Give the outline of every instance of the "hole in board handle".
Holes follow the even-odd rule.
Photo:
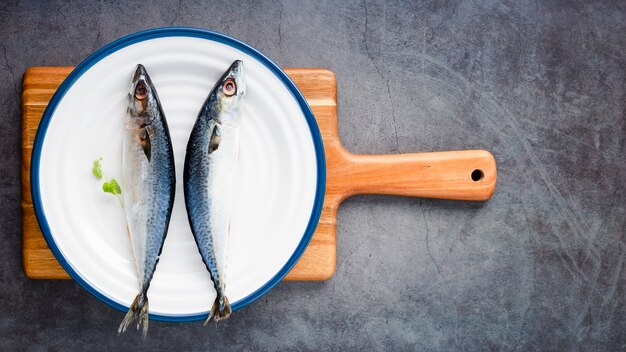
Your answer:
[[[477,182],[483,179],[484,175],[483,171],[479,169],[475,169],[471,174],[471,177],[473,181]]]

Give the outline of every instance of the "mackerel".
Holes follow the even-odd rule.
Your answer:
[[[122,183],[124,207],[129,235],[136,264],[139,284],[139,291],[128,312],[119,327],[118,333],[125,332],[128,326],[137,320],[137,330],[143,324],[143,337],[147,335],[149,316],[149,303],[147,293],[156,268],[167,232],[174,201],[175,189],[175,172],[173,150],[168,126],[156,91],[144,66],[138,64],[132,78],[128,98],[129,102],[125,119],[123,140]]]
[[[230,303],[226,296],[226,273],[229,229],[234,197],[234,184],[239,151],[240,125],[241,119],[240,112],[245,92],[245,75],[242,61],[237,60],[224,72],[207,97],[196,119],[187,147],[184,169],[184,193],[189,222],[200,253],[212,280],[217,294],[205,324],[212,318],[217,321],[227,318],[231,313]]]

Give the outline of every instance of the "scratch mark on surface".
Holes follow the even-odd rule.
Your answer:
[[[598,148],[583,141],[582,140],[571,135],[554,127],[547,126],[535,121],[525,118],[519,119],[527,124],[535,126],[555,133],[563,136],[573,141],[591,149],[599,153],[604,156],[606,156],[606,152]]]
[[[460,2],[461,1],[457,2],[455,6],[453,7],[452,12],[447,18],[442,16],[441,20],[435,27],[431,32],[430,36],[426,41],[427,44],[430,44],[433,39],[434,39],[435,35],[439,30],[443,24],[446,20],[452,20],[455,15],[457,10],[460,5]]]
[[[529,302],[523,314],[522,321],[522,322],[519,333],[518,338],[515,344],[512,348],[513,351],[517,350],[517,348],[521,342],[523,337],[524,330],[526,326],[528,312],[529,312],[531,305],[531,300],[529,300]]]
[[[605,216],[608,216],[612,210],[613,206],[614,206],[617,195],[617,194],[620,190],[619,186],[618,189],[617,187],[613,193],[611,202],[605,213]]]
[[[392,120],[394,129],[395,139],[395,151],[398,152],[399,150],[398,132],[397,128],[395,112],[395,108],[394,105],[390,91],[389,80],[387,80],[386,83],[387,88],[388,96],[390,103],[392,115]]]
[[[335,305],[335,299],[334,301],[335,293],[335,286],[336,280],[331,280],[333,281],[332,285],[331,302],[332,307],[336,306]]]
[[[350,257],[362,247],[364,243],[368,241],[368,238],[365,238],[357,244],[356,248],[346,255],[343,259],[336,267],[336,271],[338,271],[344,263],[346,263]]]
[[[281,1],[280,3],[281,5],[279,15],[278,34],[279,43],[278,41],[279,48],[283,47],[282,46],[282,31],[283,17],[284,5]]]
[[[178,3],[177,8],[175,12],[174,16],[169,25],[170,27],[173,26],[173,25],[178,18],[180,10],[181,10],[182,0],[179,0]]]
[[[382,43],[386,43],[386,0],[384,0],[383,3],[383,24],[382,39]]]
[[[272,341],[273,341],[277,349],[278,349],[278,345],[277,340],[275,333],[272,329],[275,325],[273,322],[273,314],[270,313],[269,302],[268,295],[265,295],[265,300],[264,298],[265,305],[266,315],[269,316],[268,332],[267,333],[268,336],[272,337]]]
[[[368,27],[369,17],[367,4],[366,0],[364,0],[363,3],[365,14],[365,20],[363,34],[362,34],[364,39],[365,45],[366,53],[368,56],[368,58],[372,63],[378,75],[384,80],[385,78],[382,74],[377,64],[375,59],[372,55],[371,51],[369,47],[369,40]]]
[[[455,336],[455,340],[456,348],[459,349],[459,338],[458,340],[459,334],[459,314],[458,305],[456,301],[454,301],[455,315],[455,322],[454,326]]]
[[[364,0],[363,3],[365,14],[365,20],[363,34],[367,56],[374,66],[375,70],[382,80],[386,82],[387,94],[391,112],[392,121],[394,132],[395,144],[394,151],[397,152],[399,151],[399,143],[397,126],[395,113],[395,109],[392,97],[390,90],[390,80],[385,78],[380,69],[378,65],[375,57],[373,57],[369,47],[369,39],[368,28],[369,16],[367,4],[366,0]],[[386,3],[384,3],[383,11],[386,11]],[[384,34],[384,28],[385,24],[383,21],[383,36]]]
[[[621,252],[616,265],[615,264],[615,269],[609,285],[608,293],[603,297],[601,308],[604,308],[614,296],[616,290],[619,285],[619,281],[622,271],[624,267],[624,259],[626,250],[626,246],[621,242],[619,243],[620,251]],[[610,310],[609,315],[607,321],[612,321],[612,317],[614,312],[615,306],[619,303],[619,299],[614,301]]]
[[[557,214],[561,216],[566,223],[577,233],[580,238],[584,238],[587,243],[587,256],[588,258],[590,253],[595,263],[600,258],[597,249],[593,243],[592,239],[587,236],[572,210],[565,204],[565,199],[552,181],[544,165],[539,159],[537,154],[533,152],[529,142],[518,132],[518,138],[524,146],[527,146],[529,152],[528,155],[535,165],[540,175],[547,187],[549,192],[556,201],[559,207]],[[587,281],[588,277],[582,270],[573,258],[571,258],[572,264],[581,275],[583,280]],[[559,240],[564,251],[567,253],[565,241],[555,232],[554,234]]]
[[[97,49],[99,41],[101,34],[101,30],[98,30],[98,32],[93,44],[92,49],[92,54]]]
[[[594,265],[597,265],[598,251],[592,240],[584,231],[583,226],[576,215],[568,205],[564,197],[552,181],[547,171],[545,166],[529,142],[524,136],[523,131],[518,127],[513,114],[505,105],[499,103],[497,98],[488,92],[484,92],[462,75],[438,60],[427,55],[423,54],[417,54],[418,58],[438,68],[440,72],[455,78],[467,86],[469,90],[476,91],[485,97],[485,102],[497,108],[502,111],[502,115],[510,129],[513,135],[520,143],[529,159],[539,174],[540,178],[546,185],[550,194],[557,204],[559,209],[558,214],[572,229],[575,234],[586,241],[588,253],[592,254]],[[558,239],[563,253],[567,256],[570,264],[581,279],[587,281],[589,278],[574,259],[563,238],[558,235],[558,231],[554,231],[553,235]],[[485,113],[485,121],[490,124],[495,131],[498,131],[492,115],[481,107],[480,102],[475,106]],[[550,222],[552,227],[556,226]],[[410,54],[414,56],[415,52]]]
[[[501,5],[502,13],[507,17],[509,17],[509,20],[507,22],[518,34],[522,39],[527,39],[526,35],[522,32],[514,22],[517,18],[511,14],[509,8],[507,7],[502,7]]]
[[[535,286],[537,271],[536,263],[533,256],[532,266],[533,264],[533,277],[532,288],[531,292],[529,296],[528,304],[523,314],[519,333],[518,338],[516,342],[512,348],[512,351],[516,351],[518,347],[522,340],[525,327],[526,327],[527,317],[529,311],[531,307],[533,298],[535,294]],[[520,203],[525,220],[526,227],[529,238],[529,242],[532,242],[532,236],[530,223],[528,217],[526,208],[521,200]],[[532,252],[532,246],[531,249]]]
[[[443,23],[445,19],[442,17],[441,21],[430,31],[430,36],[426,39],[426,43],[429,44],[431,43],[435,36],[435,34],[441,26]]]
[[[504,120],[501,120],[500,126],[494,136],[493,141],[490,147],[489,151],[493,151],[494,147],[496,143],[499,139],[499,137],[504,127]]]
[[[577,218],[570,208],[565,204],[565,200],[552,181],[545,167],[537,155],[528,141],[524,138],[522,133],[516,124],[510,112],[503,105],[504,117],[508,120],[508,124],[512,129],[518,139],[526,151],[526,153],[535,166],[545,184],[548,186],[548,189],[559,206],[561,215],[563,216],[570,225],[578,234],[581,237],[589,240],[589,237],[585,235],[582,226],[577,219]],[[597,255],[597,251],[590,240],[589,241],[589,245],[593,252]],[[493,101],[496,98],[490,97]]]
[[[426,231],[425,238],[425,240],[427,252],[431,260],[435,266],[438,273],[441,277],[441,271],[439,266],[435,260],[431,252],[429,244],[429,229],[425,214],[425,212],[421,206],[420,204],[420,207],[422,214]]]
[[[7,52],[6,48],[4,44],[0,44],[0,48],[1,46],[3,50],[3,57],[5,61],[5,65],[6,67],[9,71],[12,77],[13,84],[15,93],[19,96],[19,91],[17,86],[16,83],[14,71],[12,67],[10,65],[7,56]]]

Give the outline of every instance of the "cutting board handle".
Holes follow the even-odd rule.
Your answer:
[[[354,155],[341,147],[341,169],[333,170],[337,177],[333,177],[333,181],[329,185],[339,191],[343,198],[358,194],[379,194],[460,200],[484,201],[490,198],[494,191],[497,176],[495,159],[490,152],[483,150],[476,150],[441,152],[385,155]]]

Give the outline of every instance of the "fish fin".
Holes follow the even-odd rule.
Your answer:
[[[213,128],[213,129],[210,140],[209,145],[208,153],[210,154],[214,152],[214,151],[218,149],[221,139],[220,133],[218,129],[219,125],[215,124]]]
[[[151,143],[149,127],[145,126],[145,127],[141,128],[139,132],[139,137],[141,146],[149,162],[151,161]]]
[[[204,324],[206,326],[212,317],[216,323],[229,317],[231,313],[231,307],[229,301],[226,296],[223,296],[223,301],[220,305],[220,299],[219,294],[215,300],[208,317]]]
[[[149,312],[149,304],[147,295],[143,291],[136,296],[129,309],[118,329],[118,334],[124,333],[130,324],[131,325],[137,319],[137,327],[138,331],[143,324],[142,334],[144,338],[147,336],[149,317],[148,310]]]

